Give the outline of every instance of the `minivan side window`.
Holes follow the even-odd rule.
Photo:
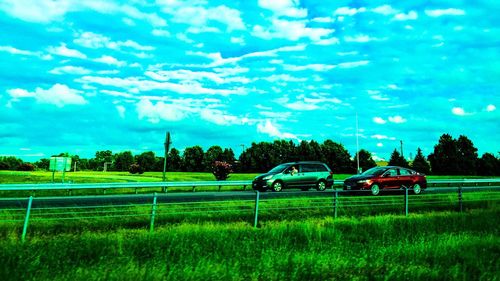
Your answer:
[[[302,166],[302,170],[303,174],[305,172],[315,172],[315,169],[313,165],[309,164],[303,164]]]
[[[315,167],[315,171],[318,172],[326,172],[327,170],[327,168],[323,165],[319,164],[315,164],[314,167]]]

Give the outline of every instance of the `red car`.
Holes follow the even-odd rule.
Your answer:
[[[383,167],[375,167],[366,171],[361,174],[349,177],[344,182],[344,190],[371,190],[373,195],[378,195],[381,189],[401,189],[403,186],[413,190],[413,194],[420,194],[427,186],[426,176],[413,170],[406,168],[395,166],[385,166]]]

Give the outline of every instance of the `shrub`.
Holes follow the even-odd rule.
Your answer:
[[[34,165],[33,165],[30,163],[24,163],[20,165],[19,166],[17,169],[19,171],[34,171],[35,169]]]
[[[144,170],[139,164],[135,163],[131,165],[130,164],[129,172],[133,174],[143,174],[144,172]]]
[[[232,165],[226,162],[222,161],[215,161],[212,166],[212,172],[217,180],[226,180],[229,176],[230,173],[233,172],[232,169]]]

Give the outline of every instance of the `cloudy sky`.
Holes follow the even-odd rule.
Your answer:
[[[191,0],[122,1],[102,0],[1,0],[0,8],[0,155],[13,155],[29,161],[65,152],[91,158],[96,151],[109,149],[115,152],[130,150],[135,154],[151,150],[162,153],[165,132],[172,132],[173,146],[179,149],[200,144],[205,150],[213,144],[232,148],[237,155],[253,142],[282,139],[323,141],[328,138],[341,143],[354,155],[356,149],[356,112],[359,120],[359,144],[379,158],[388,158],[403,140],[405,156],[421,147],[427,156],[443,133],[469,136],[481,153],[488,152],[497,153],[500,149],[500,30],[498,23],[500,0],[462,1],[396,1],[250,0],[233,1]]]

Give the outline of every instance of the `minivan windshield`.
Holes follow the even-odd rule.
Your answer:
[[[288,165],[283,164],[279,165],[270,170],[268,173],[280,173],[286,169],[286,168],[290,166]]]
[[[385,167],[374,167],[362,173],[361,175],[373,175],[378,176],[385,172],[388,169]]]

